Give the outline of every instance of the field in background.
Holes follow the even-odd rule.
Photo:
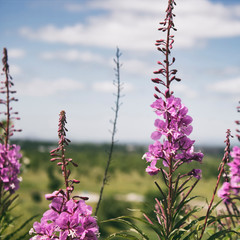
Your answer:
[[[104,199],[99,216],[101,216],[101,220],[129,214],[128,208],[133,209],[145,207],[151,216],[151,211],[150,207],[154,205],[154,198],[159,194],[153,180],[157,180],[162,185],[161,179],[156,177],[152,177],[145,173],[146,163],[142,159],[142,155],[147,151],[147,146],[133,145],[130,144],[126,145],[116,145],[113,156],[113,162],[110,171],[110,175],[109,182],[104,191]],[[14,141],[22,147],[23,157],[22,161],[23,167],[22,175],[23,179],[18,193],[20,196],[18,201],[19,203],[14,210],[15,215],[22,215],[21,222],[36,214],[40,215],[34,220],[39,220],[44,212],[48,209],[49,202],[45,200],[44,195],[62,187],[62,182],[60,170],[55,163],[49,162],[50,156],[49,151],[56,147],[56,144],[51,142],[27,141]],[[80,179],[80,184],[75,187],[75,195],[89,196],[88,204],[95,208],[107,159],[108,144],[87,144],[70,144],[67,150],[68,157],[71,157],[80,166],[72,169],[72,178]],[[218,172],[218,167],[223,155],[223,148],[198,147],[205,155],[203,163],[191,163],[187,170],[185,165],[181,170],[185,172],[189,171],[193,168],[201,168],[203,172],[203,178],[197,186],[193,194],[200,195],[210,200],[215,185]],[[102,230],[104,237],[104,233],[120,226],[105,224]],[[202,205],[206,201],[202,198],[195,204]],[[29,230],[32,226],[32,222],[28,226]]]

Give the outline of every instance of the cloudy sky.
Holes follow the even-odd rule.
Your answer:
[[[155,115],[149,106],[154,100],[154,85],[150,79],[154,77],[152,72],[158,69],[157,61],[162,59],[162,55],[155,49],[155,40],[165,37],[157,29],[164,16],[167,0],[30,0],[0,0],[0,48],[7,47],[9,54],[10,73],[13,77],[19,100],[13,107],[20,113],[21,121],[15,124],[24,131],[15,135],[19,138],[57,139],[58,114],[62,110],[66,111],[68,120],[69,138],[75,141],[109,141],[111,125],[110,121],[113,117],[114,93],[115,89],[112,83],[115,77],[113,59],[118,45],[122,53],[121,60],[123,64],[121,70],[121,80],[124,84],[121,101],[117,137],[120,143],[128,142],[145,143],[151,142],[150,135],[154,129],[153,124]],[[226,129],[230,128],[235,135],[236,126],[234,121],[240,118],[236,110],[240,96],[240,0],[177,0],[175,24],[178,30],[175,35],[175,44],[172,54],[176,59],[175,66],[178,70],[178,77],[183,80],[179,83],[174,83],[172,87],[176,96],[181,97],[183,102],[189,109],[189,114],[194,118],[192,138],[199,144],[222,144],[225,138]]]

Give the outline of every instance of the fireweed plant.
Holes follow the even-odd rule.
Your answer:
[[[143,157],[149,164],[146,169],[146,172],[151,175],[161,174],[167,189],[167,193],[155,182],[162,196],[162,201],[157,201],[158,207],[158,221],[161,227],[161,237],[165,239],[181,239],[182,235],[187,229],[183,230],[187,216],[179,219],[181,211],[187,203],[190,194],[201,177],[201,169],[193,169],[189,172],[184,174],[177,173],[178,168],[193,161],[202,162],[203,156],[202,152],[194,152],[194,140],[188,138],[192,131],[192,118],[188,114],[188,109],[181,101],[181,99],[174,96],[170,88],[172,81],[182,81],[176,77],[177,70],[171,68],[176,59],[171,57],[171,52],[174,41],[174,36],[171,32],[176,30],[173,22],[174,16],[173,12],[175,1],[169,0],[164,21],[160,23],[159,31],[166,33],[166,39],[161,39],[156,41],[157,48],[164,56],[163,61],[159,61],[160,69],[153,73],[160,76],[151,80],[155,83],[162,85],[166,91],[160,90],[156,85],[155,88],[158,94],[153,94],[156,99],[151,106],[159,118],[156,119],[154,124],[156,128],[151,137],[155,142],[149,146],[148,152],[145,153]],[[195,177],[194,184],[189,182]],[[188,187],[186,187],[188,183],[192,184]],[[178,199],[182,195],[181,201]]]
[[[0,123],[1,130],[0,139],[0,205],[0,239],[11,239],[17,231],[19,231],[23,226],[23,225],[18,229],[14,228],[14,232],[10,233],[8,229],[9,225],[13,223],[15,217],[11,217],[10,212],[13,203],[19,196],[14,194],[19,187],[19,184],[21,180],[21,177],[19,177],[21,165],[19,161],[22,156],[20,152],[20,147],[14,144],[10,144],[10,137],[13,137],[14,132],[18,132],[22,130],[15,129],[13,122],[20,119],[15,115],[18,115],[18,112],[14,112],[12,106],[12,102],[18,101],[15,97],[11,96],[17,92],[12,90],[13,84],[12,78],[9,73],[8,55],[6,47],[5,49],[4,47],[3,52],[2,64],[3,62],[2,75],[5,77],[5,81],[1,81],[2,87],[0,88],[0,92],[3,96],[0,100],[0,104],[4,105],[5,110],[3,110],[0,114],[4,116]]]
[[[173,20],[175,16],[173,11],[176,4],[174,0],[168,0],[168,4],[164,21],[160,22],[160,27],[158,30],[165,34],[165,39],[161,39],[156,41],[157,48],[163,56],[163,60],[158,62],[160,68],[154,72],[158,77],[153,78],[152,82],[162,86],[163,90],[156,86],[155,87],[156,92],[153,96],[157,99],[150,105],[158,117],[155,121],[154,125],[156,129],[150,136],[155,142],[149,146],[148,150],[143,157],[147,163],[146,172],[150,175],[160,175],[163,180],[164,186],[160,186],[156,180],[155,183],[159,191],[159,198],[156,198],[155,212],[156,216],[153,220],[143,212],[144,219],[134,218],[145,223],[156,235],[154,239],[182,239],[186,240],[191,239],[219,239],[230,232],[236,234],[236,232],[230,229],[217,230],[210,235],[206,233],[205,229],[220,219],[225,217],[221,215],[218,219],[211,214],[216,205],[213,206],[213,202],[224,167],[229,158],[230,144],[229,139],[231,131],[227,131],[226,146],[225,153],[219,169],[219,175],[212,199],[207,211],[206,215],[198,218],[194,214],[202,209],[198,207],[191,207],[190,202],[199,196],[192,196],[190,195],[201,178],[201,169],[193,169],[188,172],[182,173],[178,170],[194,161],[201,163],[204,155],[200,152],[194,152],[194,143],[196,142],[189,137],[193,129],[191,125],[193,119],[188,113],[188,109],[182,102],[180,98],[175,97],[171,87],[172,82],[179,82],[182,80],[176,77],[177,70],[171,67],[175,63],[175,58],[171,56],[174,40],[174,36],[172,32],[176,31]],[[151,239],[143,230],[128,220],[133,218],[124,216],[112,220],[127,224],[131,227],[130,232],[121,232],[110,235],[108,239],[114,239],[118,236],[127,239],[139,239],[131,230],[138,233],[142,239]]]
[[[14,135],[12,134],[17,131],[22,131],[14,129],[13,120],[18,120],[21,119],[15,116],[19,112],[14,112],[11,106],[11,102],[18,101],[15,97],[11,97],[11,94],[15,94],[17,92],[10,89],[13,85],[12,78],[9,73],[8,56],[6,47],[3,50],[4,57],[2,59],[3,66],[3,70],[5,77],[5,81],[1,82],[4,85],[1,88],[0,93],[5,95],[7,99],[0,99],[0,104],[4,105],[6,110],[0,113],[2,115],[7,117],[0,122],[0,126],[2,129],[2,134],[0,137],[1,142],[0,145],[0,166],[1,176],[0,174],[1,194],[3,190],[12,194],[19,188],[20,179],[17,177],[20,172],[20,165],[19,160],[21,157],[20,150],[20,146],[10,145],[10,137]]]
[[[86,197],[72,196],[74,189],[74,185],[79,183],[80,181],[73,179],[69,179],[70,175],[69,164],[72,164],[75,168],[78,165],[70,158],[66,158],[66,146],[69,144],[70,140],[66,138],[66,132],[67,130],[65,126],[66,122],[66,118],[65,111],[61,111],[59,116],[58,133],[59,140],[57,148],[51,151],[51,155],[53,158],[49,161],[57,162],[57,166],[61,167],[62,174],[64,182],[64,189],[55,190],[52,194],[46,194],[45,198],[50,201],[49,208],[43,215],[40,222],[35,222],[32,229],[29,231],[30,235],[34,234],[36,235],[29,239],[34,240],[48,240],[52,239],[57,240],[57,239],[64,240],[97,240],[99,233],[96,218],[92,217],[92,208],[85,203]]]
[[[232,158],[233,158],[231,162],[228,162],[228,169],[224,167],[224,182],[222,186],[218,191],[218,196],[222,199],[225,206],[228,214],[230,215],[234,215],[236,217],[232,218],[231,216],[230,221],[226,221],[227,227],[230,228],[231,226],[236,227],[240,225],[240,212],[238,208],[240,201],[240,147],[236,146],[234,146],[230,154]],[[240,129],[236,129],[237,134],[236,135],[237,139],[240,141],[239,130]],[[237,125],[240,125],[240,121],[235,121]],[[237,107],[238,112],[240,112],[240,106]]]

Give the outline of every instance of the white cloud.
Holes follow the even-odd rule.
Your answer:
[[[95,46],[109,48],[115,48],[116,45],[121,46],[122,49],[148,51],[153,49],[153,43],[160,35],[157,30],[158,22],[163,19],[163,14],[166,7],[161,1],[155,0],[148,0],[144,1],[134,0],[130,1],[126,0],[117,1],[105,0],[100,1],[94,0],[86,3],[84,7],[87,11],[93,9],[102,9],[108,11],[101,14],[93,16],[89,15],[85,23],[78,23],[74,25],[59,27],[48,25],[36,30],[24,27],[20,31],[21,35],[31,39],[39,40],[52,43],[62,43],[70,45],[78,45]],[[240,22],[239,13],[237,13],[236,8],[240,8],[240,4],[234,7],[211,2],[208,0],[182,0],[176,7],[175,11],[177,15],[176,21],[176,26],[179,30],[176,34],[177,42],[176,47],[181,48],[188,48],[203,45],[209,39],[216,38],[240,36]],[[83,4],[73,6],[67,5],[69,10],[82,10]]]
[[[232,66],[227,66],[223,68],[222,67],[220,68],[210,68],[208,72],[208,73],[218,77],[218,78],[222,77],[220,78],[225,78],[231,76],[235,77],[236,76],[240,75],[240,66],[234,66],[230,65]]]
[[[18,75],[21,75],[22,71],[22,69],[17,65],[15,65],[11,64],[9,68],[10,70],[10,74],[13,78]]]
[[[240,77],[238,78],[223,81],[219,81],[219,82],[209,85],[208,84],[208,89],[215,92],[219,93],[232,94],[240,94]]]
[[[26,53],[25,54],[25,50],[21,49],[8,49],[8,57],[11,58],[20,58],[24,57]]]
[[[184,43],[190,47],[201,45],[209,39],[215,38],[232,37],[240,35],[240,21],[239,14],[236,14],[235,8],[229,6],[225,6],[221,4],[213,3],[207,0],[184,0],[176,7],[176,11],[177,17],[175,22],[177,27],[180,31],[176,34],[177,40],[177,45],[184,45]]]
[[[96,1],[88,1],[83,8],[83,4],[66,4],[65,7],[67,10],[72,11],[74,7],[75,9],[73,10],[78,11],[83,11],[81,10],[85,8],[92,9],[102,9],[112,11],[125,11],[132,12],[132,11],[140,13],[155,13],[159,14],[159,10],[156,6],[163,8],[166,6],[163,2],[156,0],[141,1],[137,0],[130,0],[132,1],[124,0],[120,1],[104,0],[100,1],[94,0]]]
[[[79,61],[89,63],[96,63],[112,67],[115,67],[115,63],[113,62],[113,58],[107,58],[101,55],[88,51],[81,51],[74,49],[70,49],[72,50],[63,50],[52,52],[43,52],[40,57],[46,60],[57,60],[74,62],[75,61]],[[150,66],[150,65],[143,61],[139,59],[131,59],[127,58],[129,59],[123,59],[125,60],[120,59],[120,63],[122,64],[122,68],[121,71],[132,73],[137,75],[148,74],[154,71],[155,67]]]
[[[73,49],[64,51],[49,52],[45,52],[41,54],[41,57],[44,59],[49,60],[53,60],[58,59],[66,61],[76,61],[91,62],[95,62],[102,63],[106,61],[102,56],[91,52],[84,51],[84,52],[76,50],[77,49]]]
[[[71,12],[76,12],[85,10],[84,9],[84,7],[80,4],[71,3],[67,3],[66,5],[65,3],[65,9]]]
[[[182,83],[180,84],[178,84],[174,85],[173,89],[172,89],[177,96],[179,95],[183,95],[185,97],[192,99],[197,97],[198,95],[198,93],[194,90],[192,89],[188,86]]]
[[[123,61],[123,71],[128,71],[126,72],[133,73],[139,75],[146,75],[146,73],[149,77],[149,73],[152,73],[156,68],[156,66],[152,66],[149,64],[148,64],[145,62],[138,59],[127,59]]]
[[[94,91],[101,92],[105,92],[110,93],[108,92],[115,93],[116,91],[116,86],[112,83],[114,82],[107,81],[103,81],[101,82],[96,82],[92,84],[92,88]],[[122,85],[123,89],[124,92],[128,92],[133,90],[133,88],[132,84],[128,83],[125,83]]]
[[[60,79],[51,80],[35,79],[30,82],[19,82],[18,85],[18,91],[20,95],[30,96],[34,96],[38,97],[47,96],[53,95],[60,92],[65,92],[81,90],[83,89],[83,84],[75,80],[62,78]]]

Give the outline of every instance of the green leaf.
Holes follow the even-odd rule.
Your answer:
[[[33,216],[27,220],[19,227],[13,232],[9,234],[5,237],[5,240],[12,240],[14,235],[20,231],[31,221],[39,215],[35,215]]]
[[[220,201],[216,203],[216,204],[211,207],[209,215],[210,214],[211,214],[214,209],[216,209],[219,204],[223,202],[222,201],[221,199]]]
[[[136,225],[129,221],[121,218],[118,218],[113,221],[115,221],[126,224],[127,225],[136,230],[137,233],[141,235],[143,239],[148,240],[149,240],[149,238],[146,234],[142,232],[143,231],[136,226]]]
[[[192,235],[198,233],[196,232],[198,231],[194,230],[190,232],[187,236],[182,239],[183,240],[189,240]]]
[[[218,237],[224,236],[229,233],[233,233],[239,236],[240,236],[240,233],[233,230],[223,230],[221,231],[216,233],[209,237],[207,240],[212,240],[220,238]]]
[[[176,223],[174,226],[174,230],[175,228],[177,229],[181,227],[185,222],[186,224],[186,220],[195,213],[199,211],[200,209],[195,207],[194,209],[189,212],[177,222]]]
[[[219,222],[222,218],[223,219],[230,217],[235,218],[240,218],[238,216],[232,215],[226,214],[228,215],[222,215],[214,217],[216,216],[210,216],[210,218],[207,222],[207,226],[217,221]]]
[[[3,224],[1,225],[0,232],[0,236],[3,235],[3,234],[5,231],[9,226],[10,225],[22,216],[15,216],[17,217],[13,217],[10,219],[3,219],[2,223],[3,222]]]
[[[174,240],[181,239],[181,235],[185,232],[186,232],[186,230],[181,228],[177,229],[175,229],[169,234],[168,239],[169,240]]]
[[[118,232],[120,233],[116,233],[112,234],[106,238],[104,239],[107,240],[112,239],[118,237],[125,239],[135,240],[139,240],[139,238],[137,238],[137,237],[126,232]]]
[[[192,200],[199,197],[200,196],[193,196],[193,197],[186,199],[179,204],[176,209],[173,209],[176,211],[174,215],[173,216],[172,222],[173,221],[174,222],[178,215],[179,215],[180,211],[183,207],[185,205]]]
[[[132,216],[122,216],[120,217],[119,217],[112,219],[101,221],[102,223],[107,222],[116,221],[121,222],[120,218],[121,219],[127,219],[136,220],[143,223],[148,227],[154,231],[159,237],[166,237],[164,231],[163,227],[159,224],[157,226],[149,223],[149,222],[140,218]],[[144,237],[148,237],[144,239],[148,239],[150,238],[146,235],[144,235]],[[143,236],[142,234],[139,235]],[[126,223],[125,221],[124,223]]]

